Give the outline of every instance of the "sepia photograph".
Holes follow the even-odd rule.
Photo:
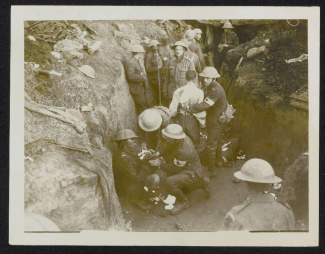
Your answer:
[[[310,168],[310,161],[318,157],[318,151],[312,144],[316,157],[311,158],[310,130],[317,134],[318,125],[310,128],[310,115],[317,111],[310,110],[312,91],[319,91],[319,80],[311,84],[310,21],[307,17],[255,18],[217,15],[177,17],[165,14],[156,19],[148,17],[128,18],[126,14],[120,18],[80,16],[34,19],[27,17],[18,23],[20,34],[17,40],[22,47],[19,59],[23,58],[18,71],[21,81],[19,97],[22,115],[20,122],[23,137],[21,170],[15,167],[14,174],[18,173],[23,197],[20,203],[24,235],[36,238],[43,233],[58,236],[95,232],[156,233],[167,232],[180,234],[186,232],[223,234],[242,232],[274,235],[281,238],[281,234],[292,233],[304,235],[311,232],[311,205],[315,205],[318,222],[318,203],[311,203],[310,197],[319,191],[311,186],[310,169],[317,178],[318,168]],[[15,184],[11,167],[11,186]],[[314,39],[319,44],[319,34]]]

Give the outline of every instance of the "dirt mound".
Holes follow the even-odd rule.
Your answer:
[[[130,56],[129,48],[131,44],[140,43],[144,35],[150,36],[148,26],[158,29],[154,22],[147,21],[139,22],[123,21],[119,22],[101,21],[84,22],[45,22],[25,30],[25,89],[26,97],[37,103],[57,109],[72,112],[88,124],[85,132],[79,134],[71,125],[56,119],[33,112],[25,109],[25,210],[42,215],[52,220],[63,230],[102,229],[124,229],[124,221],[114,184],[112,168],[111,149],[114,149],[113,138],[117,131],[126,128],[136,130],[137,122],[133,100],[129,92],[122,61]],[[102,42],[101,49],[90,55],[86,45],[75,52],[54,52],[57,44],[64,39],[70,39],[81,44],[84,40],[89,41],[91,46],[98,41]],[[88,77],[77,68],[83,65],[90,65],[95,71],[95,78]],[[54,70],[57,74],[51,75],[39,73],[38,69],[48,71]],[[87,31],[87,35],[80,40],[81,32]],[[59,33],[58,26],[62,30],[57,37],[55,31]],[[69,31],[64,36],[60,37],[64,31]],[[86,105],[87,111],[80,110]],[[29,21],[29,25],[37,23]]]

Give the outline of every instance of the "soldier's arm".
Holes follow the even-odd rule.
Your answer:
[[[145,80],[145,79],[144,75],[142,75],[138,73],[137,74],[136,65],[135,67],[134,63],[127,63],[126,70],[127,76],[130,81],[137,82],[144,82]]]
[[[190,105],[188,109],[190,112],[195,113],[196,113],[208,110],[211,106],[213,106],[218,99],[219,96],[218,95],[217,90],[212,89],[211,94],[210,92],[206,98],[205,98],[203,102],[196,104]]]
[[[196,73],[201,73],[202,71],[201,65],[199,59],[198,55],[196,53],[195,59],[196,57],[195,62],[195,70],[198,72]]]
[[[169,107],[169,109],[171,113],[171,117],[172,117],[176,116],[179,103],[180,99],[179,91],[178,89],[174,92],[173,97],[173,98]]]
[[[235,34],[234,34],[232,39],[231,44],[228,45],[227,49],[229,50],[234,48],[238,46],[239,44],[239,40],[237,35]]]

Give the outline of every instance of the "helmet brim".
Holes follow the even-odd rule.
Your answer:
[[[240,171],[238,171],[234,173],[234,176],[239,179],[243,181],[259,183],[263,183],[270,184],[278,183],[282,182],[282,180],[281,178],[276,176],[272,176],[267,178],[261,179],[257,179],[251,176],[249,176]]]
[[[159,38],[163,39],[167,39],[168,37],[167,33],[166,36],[160,36],[157,31],[156,34]]]
[[[165,135],[167,137],[174,139],[181,139],[185,138],[185,133],[182,133],[182,134],[178,136],[172,135],[168,133],[167,133],[165,129],[162,130],[163,135]]]
[[[204,75],[200,75],[202,74],[200,72],[199,76],[205,78],[217,78],[221,77],[218,73],[218,76],[214,77],[208,77]]]
[[[160,125],[161,127],[162,122],[162,118],[159,118],[158,122],[157,123],[154,127],[150,128],[148,128],[142,124],[144,123],[142,121],[143,115],[143,111],[139,116],[138,122],[140,127],[141,127],[142,130],[149,132],[155,131],[155,130],[159,129]]]
[[[188,47],[181,45],[175,45],[171,46],[171,47],[174,51],[176,47],[179,46],[183,47],[185,50],[186,52],[188,49]]]

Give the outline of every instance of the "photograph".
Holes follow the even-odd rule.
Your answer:
[[[149,233],[153,235],[160,232],[208,234],[212,233],[225,234],[240,232],[274,235],[281,238],[281,234],[293,233],[303,235],[311,232],[311,196],[319,193],[311,181],[310,162],[316,158],[311,156],[311,132],[316,133],[318,126],[311,127],[312,102],[311,91],[319,90],[319,80],[311,82],[311,47],[319,46],[319,34],[314,39],[318,44],[310,45],[311,22],[305,17],[295,19],[284,16],[273,18],[250,18],[227,15],[227,19],[215,14],[206,18],[181,15],[179,19],[165,11],[157,19],[141,16],[134,18],[123,15],[119,18],[83,15],[51,18],[20,18],[17,39],[12,41],[12,50],[18,40],[21,47],[17,72],[20,79],[19,105],[22,116],[19,137],[23,136],[20,145],[23,156],[11,157],[11,161],[20,159],[22,168],[13,172],[21,175],[19,184],[23,196],[20,202],[24,236],[37,237],[43,234],[63,237],[88,232]],[[16,184],[11,167],[10,186]],[[159,12],[158,7],[145,7],[151,11]],[[18,112],[11,114],[11,120],[18,117]],[[314,176],[318,174],[318,168],[312,168]]]

